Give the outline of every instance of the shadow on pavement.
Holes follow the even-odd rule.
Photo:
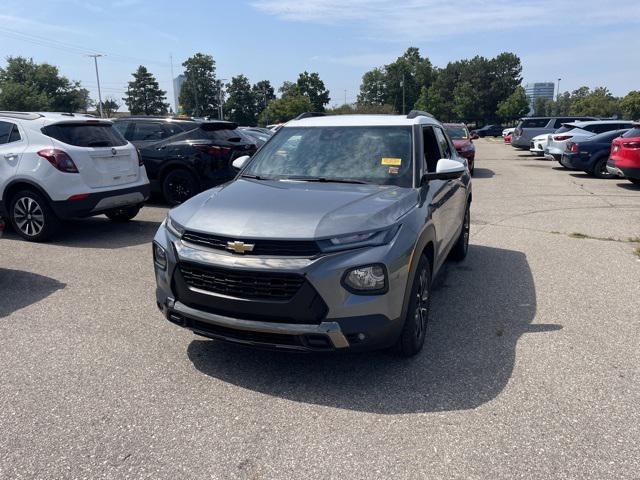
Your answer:
[[[152,242],[154,236],[161,222],[145,221],[136,219],[123,223],[113,222],[103,216],[87,218],[63,222],[60,230],[48,243],[67,247],[84,248],[115,249],[148,243]],[[9,228],[3,238],[7,240],[25,241]]]
[[[640,192],[640,185],[631,183],[632,182],[626,181],[624,182],[618,183],[617,186],[631,191]]]
[[[477,167],[474,170],[473,178],[476,179],[492,178],[495,174],[493,170],[485,168],[481,168]]]
[[[517,341],[524,334],[560,330],[560,325],[532,325],[536,310],[536,295],[532,274],[525,255],[521,252],[471,245],[467,260],[459,264],[450,264],[436,283],[431,321],[424,351],[414,359],[400,359],[390,352],[375,352],[362,354],[306,355],[255,350],[211,340],[193,340],[188,347],[188,355],[196,368],[205,374],[247,389],[290,400],[350,410],[387,414],[395,414],[473,409],[493,399],[506,387],[514,367]]]
[[[0,268],[0,319],[13,313],[13,312],[26,307],[47,297],[56,291],[65,288],[66,284],[59,282],[54,279],[25,271],[6,269]]]

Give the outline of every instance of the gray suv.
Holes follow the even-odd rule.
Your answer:
[[[578,121],[597,120],[595,117],[580,117],[565,116],[561,117],[528,117],[522,118],[514,131],[512,136],[511,145],[516,148],[528,150],[533,147],[532,142],[533,138],[539,135],[554,133],[557,129],[561,128],[562,124]]]
[[[232,164],[241,171],[233,181],[201,193],[169,212],[154,238],[153,253],[157,286],[157,305],[169,321],[207,337],[255,346],[296,351],[367,350],[395,346],[404,357],[417,354],[423,346],[429,313],[432,280],[448,256],[461,261],[467,254],[470,224],[471,180],[465,159],[459,156],[441,124],[424,112],[411,112],[408,116],[370,115],[318,116],[306,114],[285,125],[252,157],[239,157]]]

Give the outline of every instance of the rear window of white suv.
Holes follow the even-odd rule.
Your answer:
[[[79,123],[62,123],[50,125],[43,128],[42,132],[48,136],[66,144],[81,147],[112,147],[123,146],[127,144],[127,140],[109,123],[94,123],[83,122]]]

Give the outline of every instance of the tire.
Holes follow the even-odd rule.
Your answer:
[[[627,181],[628,180],[632,183],[636,185],[640,185],[640,178],[631,178],[627,177]]]
[[[109,219],[115,222],[127,222],[131,220],[136,217],[142,207],[138,205],[134,206],[125,207],[107,212],[105,214]]]
[[[30,190],[24,190],[18,192],[12,196],[10,203],[9,216],[14,229],[23,239],[34,242],[44,242],[51,238],[59,230],[60,222],[51,208],[48,202],[40,193]]]
[[[426,332],[430,308],[431,294],[431,267],[428,258],[423,254],[420,258],[411,289],[410,299],[402,331],[396,345],[396,349],[399,355],[409,358],[416,355],[422,350],[426,336]]]
[[[195,176],[188,171],[183,169],[178,169],[171,171],[164,176],[162,183],[162,193],[165,200],[170,206],[175,206],[180,204],[199,193],[199,186]]]
[[[592,171],[588,173],[594,176],[601,179],[610,179],[615,177],[615,175],[608,172],[606,166],[607,166],[608,156],[605,155],[599,158],[595,163]]]
[[[470,208],[471,207],[467,206],[463,222],[463,226],[459,236],[455,244],[450,253],[450,259],[457,261],[462,261],[466,257],[468,250],[469,243],[470,225]]]

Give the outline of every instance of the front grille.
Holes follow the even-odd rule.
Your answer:
[[[320,253],[320,249],[318,245],[315,241],[303,241],[257,240],[244,240],[246,244],[250,244],[254,245],[253,250],[245,252],[243,255],[264,256],[286,256],[311,257]],[[212,249],[230,251],[226,248],[228,242],[240,241],[241,239],[219,236],[196,232],[186,231],[182,238],[186,242],[207,247]]]
[[[181,263],[179,267],[185,282],[190,287],[210,292],[239,298],[275,300],[289,300],[298,292],[305,281],[303,275],[283,273],[273,273],[253,271],[232,270],[215,267]]]

